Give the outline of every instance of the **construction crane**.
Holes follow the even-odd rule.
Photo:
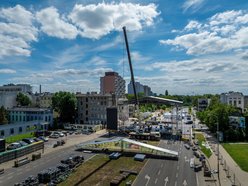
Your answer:
[[[136,90],[135,83],[134,75],[132,65],[130,52],[129,47],[127,36],[126,29],[125,25],[123,28],[123,30],[125,41],[126,47],[128,58],[129,65],[131,74],[131,80],[134,94],[135,98],[135,107],[137,111],[138,114],[139,124],[141,124],[140,120],[139,105],[138,98]]]

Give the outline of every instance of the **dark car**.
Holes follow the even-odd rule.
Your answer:
[[[42,139],[38,138],[34,138],[32,139],[36,142],[43,141]]]
[[[27,146],[29,144],[23,141],[19,141],[16,143],[20,143],[22,147],[23,146]]]
[[[15,143],[11,143],[7,148],[7,150],[13,150],[21,147],[22,145],[20,143],[14,142]]]
[[[49,139],[47,137],[43,136],[39,136],[38,138],[45,142],[48,142]]]
[[[35,142],[32,138],[25,138],[21,140],[25,142],[27,142],[25,143],[31,144]]]

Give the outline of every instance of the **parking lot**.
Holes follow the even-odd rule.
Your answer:
[[[66,158],[71,155],[75,155],[79,154],[84,156],[85,160],[93,156],[95,154],[88,153],[84,153],[75,151],[75,149],[74,145],[83,142],[96,139],[107,132],[104,130],[98,132],[90,134],[91,135],[83,134],[74,134],[61,137],[55,139],[51,138],[50,137],[48,142],[45,142],[45,145],[44,152],[40,151],[38,151],[42,153],[41,155],[41,159],[34,161],[20,167],[16,168],[13,167],[14,163],[14,161],[15,160],[0,164],[0,168],[1,168],[5,169],[4,174],[0,175],[0,185],[13,185],[14,183],[22,181],[22,180],[31,175],[34,175],[43,170],[49,167],[57,166],[56,165],[61,162],[59,161]],[[55,148],[52,146],[60,140],[65,140],[66,143],[62,146],[59,146]],[[29,157],[31,156],[30,154]]]

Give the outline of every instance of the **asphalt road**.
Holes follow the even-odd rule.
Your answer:
[[[50,167],[54,167],[58,164],[59,164],[62,159],[65,159],[74,154],[75,155],[79,154],[84,156],[85,160],[93,156],[95,154],[91,154],[74,151],[75,147],[66,147],[68,148],[58,149],[58,150],[45,155],[45,156],[40,157],[42,158],[22,166],[15,168],[15,167],[7,169],[6,169],[4,174],[0,175],[0,186],[10,186],[22,181],[26,178],[31,175],[35,175],[35,176],[41,171]]]
[[[143,168],[134,183],[134,186],[138,186],[142,185],[147,186],[152,186],[156,185],[161,186],[197,186],[197,180],[196,175],[192,168],[190,168],[190,160],[193,156],[192,150],[187,150],[184,146],[183,142],[173,142],[169,141],[169,145],[167,140],[161,140],[160,145],[158,146],[177,151],[179,152],[179,161],[172,160],[150,159]]]

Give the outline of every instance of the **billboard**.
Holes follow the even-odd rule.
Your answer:
[[[237,128],[245,128],[245,117],[230,116],[229,117],[229,125],[233,126]]]

